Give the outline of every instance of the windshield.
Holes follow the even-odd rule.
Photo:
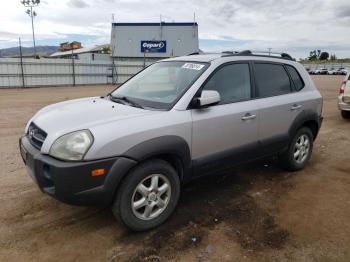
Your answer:
[[[197,78],[204,72],[207,67],[206,63],[175,61],[177,62],[161,62],[153,64],[126,82],[121,86],[111,93],[112,97],[125,97],[135,102],[144,108],[169,109],[182,95]]]

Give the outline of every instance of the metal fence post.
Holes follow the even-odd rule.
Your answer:
[[[23,65],[22,49],[21,43],[21,39],[19,37],[19,41],[20,57],[20,61],[21,73],[22,83],[22,87],[25,88],[24,70]]]
[[[72,58],[72,71],[73,85],[74,87],[76,85],[75,76],[75,65],[74,61],[73,48],[72,50],[72,56],[71,54]]]

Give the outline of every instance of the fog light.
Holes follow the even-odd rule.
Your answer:
[[[91,176],[101,176],[105,174],[105,169],[95,169],[97,170],[93,170],[91,173]]]

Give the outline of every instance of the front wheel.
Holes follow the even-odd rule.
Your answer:
[[[178,174],[172,166],[163,160],[156,159],[142,163],[130,172],[126,177],[122,184],[112,207],[112,211],[115,216],[123,222],[126,226],[135,231],[144,231],[156,227],[165,221],[173,212],[178,202],[180,191],[180,183]]]
[[[308,161],[310,159],[313,147],[313,136],[311,131],[308,127],[303,127],[297,131],[291,142],[287,151],[280,155],[280,160],[283,167],[289,171],[297,171],[303,169]]]

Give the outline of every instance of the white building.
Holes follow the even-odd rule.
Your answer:
[[[149,60],[155,60],[169,57],[186,55],[199,52],[198,29],[198,24],[194,22],[186,23],[187,22],[177,23],[160,22],[158,23],[113,23],[112,26],[111,39],[112,55],[117,61],[120,60],[143,60],[144,56]]]

